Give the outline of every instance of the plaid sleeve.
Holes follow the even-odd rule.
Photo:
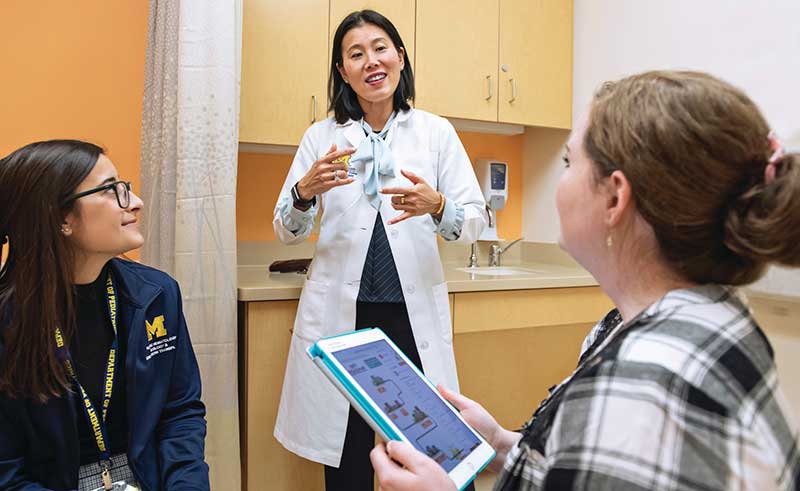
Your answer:
[[[616,361],[602,363],[591,369],[588,376],[575,381],[566,392],[547,445],[541,489],[564,490],[631,490],[672,489],[713,491],[731,489],[731,478],[739,469],[740,447],[747,442],[745,431],[735,419],[728,416],[724,407],[665,368],[651,364]]]

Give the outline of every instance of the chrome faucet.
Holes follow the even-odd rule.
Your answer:
[[[509,243],[505,247],[501,247],[497,244],[492,244],[490,249],[489,266],[501,266],[501,258],[502,254],[506,252],[512,246],[523,239],[522,237]]]
[[[469,258],[468,268],[474,268],[478,267],[478,263],[476,249],[476,242],[471,243],[471,252]]]
[[[485,205],[485,209],[487,213],[488,221],[488,225],[490,228],[494,226],[493,214],[493,210],[489,204],[488,203]]]

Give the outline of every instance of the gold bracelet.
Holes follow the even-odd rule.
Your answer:
[[[441,201],[438,210],[433,214],[436,216],[440,215],[442,212],[444,208],[445,204],[445,199],[444,195],[440,192],[439,191],[440,198],[441,196]]]

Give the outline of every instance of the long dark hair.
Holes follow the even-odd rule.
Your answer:
[[[91,172],[103,150],[94,144],[73,140],[50,140],[26,145],[0,160],[0,235],[9,247],[7,260],[0,269],[0,317],[3,345],[0,355],[0,391],[10,397],[23,397],[42,401],[62,395],[70,388],[70,382],[62,363],[56,356],[55,329],[59,326],[67,344],[75,331],[72,288],[73,284],[74,252],[61,231],[63,220],[75,205],[67,199]]]
[[[393,109],[398,110],[410,110],[409,100],[413,102],[415,95],[414,78],[411,64],[407,57],[407,50],[395,26],[385,17],[379,13],[372,10],[361,10],[349,14],[339,25],[334,36],[328,85],[330,105],[328,110],[333,111],[337,123],[342,124],[349,119],[360,120],[364,115],[356,94],[350,85],[345,83],[336,65],[342,65],[342,44],[345,34],[352,29],[367,24],[372,24],[382,29],[387,33],[398,52],[402,48],[405,61],[404,67],[401,72],[400,80],[393,97]]]

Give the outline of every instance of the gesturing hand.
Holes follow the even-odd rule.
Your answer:
[[[426,455],[418,451],[409,444],[401,441],[392,441],[386,444],[380,443],[370,452],[370,458],[377,476],[381,491],[457,491],[455,484],[440,465]]]
[[[334,143],[325,155],[319,159],[315,161],[307,173],[302,177],[298,183],[297,188],[298,193],[303,200],[310,200],[315,196],[323,193],[335,187],[349,184],[353,182],[354,178],[347,176],[347,168],[348,166],[346,162],[339,162],[333,163],[333,161],[343,156],[353,154],[356,150],[352,148],[337,151],[337,147]]]
[[[444,198],[423,179],[410,171],[405,170],[401,170],[401,174],[413,183],[411,187],[390,187],[381,189],[381,194],[393,194],[391,200],[393,208],[404,213],[388,221],[388,224],[394,224],[415,216],[420,216],[428,213],[433,214],[439,210]]]

